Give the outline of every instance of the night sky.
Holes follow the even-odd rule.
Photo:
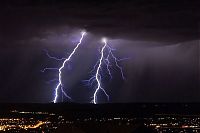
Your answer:
[[[103,86],[110,96],[110,102],[200,102],[200,43],[200,0],[136,0],[123,2],[123,0],[108,1],[80,1],[74,0],[68,1],[44,0],[24,0],[12,1],[6,0],[0,2],[0,102],[33,102],[42,103],[51,102],[53,99],[56,82],[47,83],[48,81],[57,77],[58,73],[55,71],[40,72],[46,67],[59,67],[62,62],[56,61],[48,58],[45,53],[44,49],[48,50],[51,55],[58,57],[67,57],[68,53],[74,48],[80,37],[80,33],[83,29],[87,31],[87,35],[84,40],[69,66],[70,71],[65,70],[63,75],[66,92],[70,95],[75,102],[86,103],[90,102],[94,89],[83,85],[82,80],[90,78],[89,72],[99,57],[98,49],[102,47],[101,38],[105,36],[108,40],[109,45],[116,49],[114,52],[117,57],[127,57],[130,59],[119,62],[123,68],[126,79],[122,80],[118,69],[114,67],[112,71],[114,77],[111,81],[104,79]],[[100,102],[105,102],[104,97],[100,97]]]

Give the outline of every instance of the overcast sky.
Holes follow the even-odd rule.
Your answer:
[[[120,58],[128,57],[130,59],[119,62],[123,68],[126,79],[122,80],[118,69],[114,67],[112,71],[114,78],[110,81],[106,81],[102,83],[104,87],[110,96],[110,102],[200,102],[199,71],[200,70],[199,63],[200,52],[199,39],[200,2],[197,0],[149,0],[124,1],[103,1],[99,2],[93,1],[80,2],[80,1],[57,2],[54,0],[47,1],[43,0],[29,1],[22,0],[17,2],[5,2],[1,4],[0,13],[0,57],[1,61],[0,68],[0,81],[1,85],[0,102],[51,102],[54,95],[54,89],[57,82],[48,83],[48,81],[57,77],[58,73],[55,71],[40,72],[46,67],[60,67],[62,62],[56,61],[48,58],[45,54],[44,49],[48,50],[51,55],[58,57],[67,57],[73,49],[80,38],[82,30],[86,30],[87,34],[83,40],[83,42],[70,64],[63,74],[65,89],[68,94],[73,98],[74,102],[90,102],[94,89],[83,85],[82,80],[90,78],[89,70],[91,70],[100,56],[98,50],[102,47],[101,38],[106,37],[110,46],[116,49],[113,53]],[[103,95],[99,101],[105,102]]]

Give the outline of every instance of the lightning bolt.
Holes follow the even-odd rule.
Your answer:
[[[106,65],[106,69],[110,77],[111,80],[112,78],[112,76],[110,68],[112,66],[111,64],[110,57],[115,62],[115,66],[120,70],[122,79],[126,79],[125,78],[122,67],[117,63],[123,60],[129,59],[130,58],[117,59],[119,58],[115,57],[113,53],[114,49],[110,47],[107,43],[107,42],[106,38],[103,38],[102,41],[104,45],[103,46],[100,51],[100,55],[101,55],[99,59],[94,66],[91,72],[94,72],[95,70],[95,73],[90,79],[86,80],[83,81],[88,83],[87,84],[91,86],[96,82],[97,86],[93,95],[93,100],[91,102],[95,104],[99,103],[98,102],[98,93],[100,90],[104,93],[107,98],[108,102],[109,100],[109,96],[105,90],[102,86],[102,81],[101,81],[103,73],[101,72],[104,65]]]
[[[84,36],[86,33],[87,32],[82,32],[81,38],[80,38],[79,42],[73,50],[72,53],[67,57],[69,58],[66,58],[62,64],[62,65],[59,69],[59,82],[56,87],[55,90],[55,96],[53,102],[56,103],[57,102],[58,94],[58,90],[61,86],[61,90],[64,95],[68,98],[71,99],[71,97],[70,97],[65,93],[63,89],[62,78],[62,70],[65,66],[66,62],[68,62],[74,54],[79,46],[82,42],[82,40]]]
[[[118,59],[114,54],[114,49],[108,45],[106,37],[102,39],[103,46],[99,49],[100,57],[96,63],[93,67],[92,71],[89,72],[93,74],[92,75],[91,78],[87,80],[84,80],[84,83],[88,83],[85,85],[89,85],[91,88],[95,83],[95,90],[92,97],[92,103],[97,104],[98,102],[98,95],[101,90],[106,97],[109,102],[109,98],[110,99],[108,94],[104,88],[102,86],[102,77],[105,76],[103,72],[106,68],[106,71],[110,78],[110,79],[114,78],[112,76],[111,66],[112,68],[114,62],[114,66],[118,68],[121,74],[122,79],[124,80],[125,78],[122,67],[119,64],[119,62],[130,58],[126,58]],[[56,81],[58,82],[54,90],[55,93],[54,96],[53,102],[56,103],[58,98],[58,92],[60,88],[60,90],[62,94],[62,98],[63,100],[63,95],[67,98],[71,100],[71,97],[67,95],[63,88],[64,88],[62,81],[62,71],[66,64],[70,61],[72,57],[75,53],[82,41],[86,33],[87,32],[82,32],[81,35],[81,37],[79,41],[76,45],[76,46],[67,58],[58,58],[50,55],[48,51],[47,50],[43,50],[45,51],[47,56],[51,59],[57,60],[58,61],[62,61],[62,64],[60,68],[46,68],[41,71],[44,72],[48,70],[54,70],[58,71],[58,78],[50,80],[49,83],[52,82]]]
[[[79,46],[81,44],[84,37],[86,33],[87,32],[82,32],[81,35],[81,37],[78,43],[74,49],[73,50],[68,57],[69,58],[57,58],[52,56],[48,53],[49,52],[45,50],[46,54],[49,58],[54,59],[59,61],[63,61],[63,62],[60,68],[46,68],[43,70],[41,71],[44,72],[47,70],[57,70],[59,72],[58,74],[58,85],[57,83],[55,90],[54,88],[55,92],[53,102],[56,103],[57,101],[58,95],[58,91],[60,87],[62,94],[69,99],[71,99],[71,97],[67,95],[68,94],[64,91],[63,87],[62,78],[62,71],[66,64],[66,63],[70,61],[72,57],[75,53]],[[54,80],[50,80],[52,81],[56,81],[57,79],[52,79]]]
[[[101,57],[100,57],[98,66],[96,71],[95,78],[97,82],[97,87],[95,91],[93,97],[93,101],[95,105],[97,102],[97,92],[101,89],[107,97],[109,101],[109,96],[103,88],[102,89],[101,82],[101,77],[100,72],[99,72],[102,65],[102,61],[104,57],[104,51],[107,45],[106,39],[103,39],[104,45],[101,50]]]

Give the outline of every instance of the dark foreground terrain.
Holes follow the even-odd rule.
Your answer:
[[[131,133],[172,132],[200,132],[200,104],[196,103],[189,103],[185,104],[181,103],[172,103],[170,104],[166,103],[152,104],[142,103],[112,104],[101,104],[97,105],[89,104],[63,103],[54,104],[50,103],[51,104],[0,104],[0,132],[29,132],[33,133],[40,132],[49,133],[53,132],[58,133],[74,133],[94,133],[92,132],[100,133]]]

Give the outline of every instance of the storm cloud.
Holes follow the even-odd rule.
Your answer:
[[[87,30],[87,35],[78,51],[78,55],[75,55],[71,64],[71,71],[66,72],[65,81],[67,92],[74,98],[75,102],[89,102],[94,89],[86,87],[82,84],[82,80],[89,78],[89,73],[99,56],[98,50],[102,45],[101,38],[106,37],[110,46],[116,49],[115,54],[118,57],[127,57],[130,59],[119,62],[123,67],[126,78],[123,82],[121,78],[119,72],[116,68],[112,69],[114,77],[112,81],[103,83],[111,98],[111,102],[196,102],[200,101],[199,74],[200,69],[199,64],[199,55],[200,51],[199,36],[199,10],[200,2],[193,0],[160,1],[154,0],[149,2],[143,1],[115,1],[108,2],[104,1],[100,2],[77,2],[79,1],[59,2],[54,1],[47,2],[41,1],[34,3],[33,1],[25,2],[8,2],[1,5],[0,20],[0,57],[1,61],[0,70],[1,91],[0,96],[0,102],[48,102],[52,101],[55,83],[47,83],[47,81],[56,77],[57,73],[53,72],[41,73],[41,70],[46,67],[59,67],[61,63],[47,58],[43,50],[45,49],[49,51],[51,55],[58,57],[66,57],[76,44],[80,36],[80,31]]]

